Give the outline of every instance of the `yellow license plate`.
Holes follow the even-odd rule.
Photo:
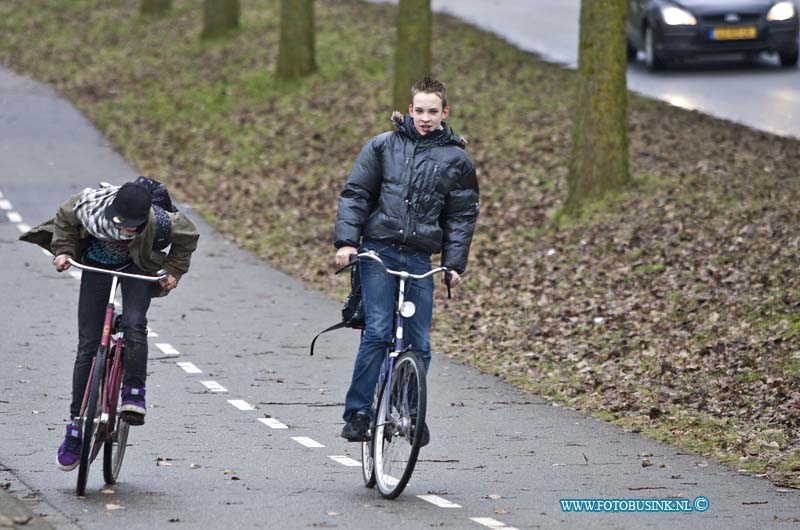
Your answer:
[[[714,28],[711,32],[711,40],[740,40],[755,39],[757,36],[757,28],[754,26],[743,26],[745,27],[723,28]]]

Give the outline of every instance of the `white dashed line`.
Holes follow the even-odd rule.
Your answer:
[[[461,505],[452,502],[439,496],[433,495],[427,494],[429,495],[417,495],[417,497],[438,507],[443,508],[461,508]]]
[[[11,202],[5,199],[1,199],[3,200],[0,200],[0,209],[5,210],[11,210],[12,206]]]
[[[329,456],[329,458],[343,465],[350,467],[360,467],[362,463],[347,456]]]
[[[147,337],[158,337],[158,334],[150,328],[148,326],[147,331]]]
[[[166,355],[179,355],[180,353],[171,345],[167,343],[157,343],[154,345]]]
[[[67,271],[70,276],[75,279],[81,279],[82,275],[80,270],[75,270],[71,269]]]
[[[230,404],[240,410],[244,411],[255,410],[255,407],[243,400],[227,400]]]
[[[22,222],[22,218],[20,214],[14,211],[10,211],[6,214],[10,222],[15,223],[20,223]]]
[[[17,226],[18,230],[22,233],[28,232],[31,228],[30,226],[24,223],[19,223],[15,226]],[[48,255],[50,253],[46,251],[45,251]]]
[[[494,530],[519,530],[514,527],[507,526],[503,523],[492,518],[482,517],[472,517],[471,520],[477,523],[487,527]]]
[[[212,392],[224,393],[227,392],[227,389],[215,381],[200,381],[206,388]]]
[[[177,365],[183,369],[186,373],[195,374],[202,373],[202,370],[201,370],[191,362],[178,362]]]
[[[274,429],[288,429],[288,426],[273,418],[258,418],[258,421]]]
[[[325,447],[325,446],[308,437],[292,437],[293,440],[302,445],[309,448],[321,448]]]

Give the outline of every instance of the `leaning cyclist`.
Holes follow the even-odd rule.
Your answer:
[[[59,273],[70,268],[69,257],[94,267],[119,270],[136,274],[151,274],[163,268],[168,276],[155,285],[141,280],[126,278],[120,280],[124,306],[122,325],[125,338],[124,376],[122,392],[121,417],[131,425],[142,425],[146,414],[145,385],[148,350],[146,314],[153,296],[164,296],[178,285],[179,280],[189,269],[191,255],[197,246],[198,234],[192,222],[173,207],[166,188],[156,181],[140,177],[137,181],[118,186],[88,188],[64,202],[54,218],[22,235],[20,239],[38,244],[55,254],[54,265]],[[103,274],[83,270],[78,305],[78,348],[73,373],[70,418],[78,418],[93,358],[100,342],[111,277]],[[78,466],[82,432],[72,421],[67,424],[65,437],[58,450],[57,466],[67,472]],[[161,205],[154,204],[153,193],[158,195]]]
[[[465,151],[466,142],[453,132],[444,121],[449,112],[445,84],[427,77],[412,86],[408,116],[393,112],[392,121],[396,130],[373,137],[362,149],[340,195],[334,240],[337,267],[347,265],[351,255],[359,250],[372,250],[378,253],[388,268],[419,274],[431,270],[431,255],[441,252],[441,264],[452,269],[451,286],[457,286],[466,267],[469,249],[479,210],[479,190],[474,166]],[[386,349],[391,345],[396,278],[385,273],[375,261],[365,260],[359,267],[366,326],[362,336],[345,402],[343,437],[349,441],[366,441],[371,418],[373,394]],[[427,369],[430,362],[429,332],[431,327],[433,298],[433,278],[411,283],[407,297],[417,308],[414,319],[407,321],[404,330],[407,344],[420,353]],[[421,445],[429,443],[430,435],[426,424]]]

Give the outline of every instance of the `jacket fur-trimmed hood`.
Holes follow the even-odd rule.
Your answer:
[[[390,117],[390,121],[397,130],[410,137],[417,139],[422,138],[413,126],[413,118],[409,115],[405,115],[397,111],[393,111]],[[457,135],[443,120],[442,124],[444,131],[440,143],[445,144],[451,143],[456,145],[465,150],[469,142],[467,138]]]

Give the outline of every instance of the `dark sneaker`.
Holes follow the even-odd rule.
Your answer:
[[[351,415],[349,420],[345,425],[341,433],[342,437],[351,442],[363,442],[369,440],[369,432],[371,421],[370,415],[367,411],[361,410]]]
[[[145,392],[145,388],[139,388],[123,385],[121,411],[120,417],[130,425],[136,426],[144,424],[144,418],[146,413]]]
[[[64,471],[70,471],[74,469],[78,466],[82,441],[81,433],[79,427],[71,423],[67,425],[65,437],[58,450],[57,461],[57,467]]]

